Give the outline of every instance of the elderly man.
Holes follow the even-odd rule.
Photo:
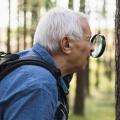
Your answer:
[[[34,37],[34,44],[32,48],[18,53],[21,58],[28,57],[36,57],[43,60],[49,64],[53,67],[57,68],[60,72],[59,86],[57,85],[57,81],[53,75],[48,70],[43,67],[32,65],[24,65],[16,69],[6,76],[0,83],[0,119],[3,120],[68,120],[68,115],[67,117],[68,112],[66,98],[67,91],[72,73],[82,70],[86,67],[88,58],[92,49],[92,45],[90,44],[91,32],[88,22],[85,16],[81,14],[68,9],[58,8],[54,8],[46,13],[46,15],[41,18],[37,27]]]

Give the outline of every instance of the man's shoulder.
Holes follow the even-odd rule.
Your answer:
[[[54,98],[53,102],[55,102],[57,101],[58,93],[58,89],[56,84],[56,80],[55,79],[49,71],[44,68],[37,66],[29,65],[25,65],[27,66],[23,66],[17,69],[11,73],[4,79],[0,82],[0,102],[3,99],[13,98],[15,95],[15,99],[18,95],[18,97],[29,96],[29,93],[30,95],[32,91],[33,93],[37,91],[42,94],[43,92],[50,96],[51,99]]]
[[[1,88],[0,87],[1,91],[3,87],[4,90],[8,88],[8,89],[11,88],[14,90],[19,89],[20,91],[24,89],[34,88],[37,89],[41,88],[42,89],[49,91],[49,89],[56,89],[56,80],[52,74],[46,69],[42,67],[33,65],[24,65],[16,69],[9,74],[2,80],[1,80],[0,84]]]
[[[55,78],[50,71],[43,67],[35,65],[25,65],[23,66],[19,69],[19,71],[22,75],[23,74],[24,77],[29,79],[29,80],[33,82],[44,83],[52,84],[56,84],[56,79]]]

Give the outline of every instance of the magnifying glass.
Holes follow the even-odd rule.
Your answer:
[[[104,35],[99,34],[95,34],[91,39],[91,42],[94,48],[94,52],[93,50],[90,55],[95,58],[97,58],[101,56],[104,52],[106,45],[106,43]]]

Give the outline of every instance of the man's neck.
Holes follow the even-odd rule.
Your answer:
[[[70,74],[70,73],[69,69],[70,71],[69,66],[64,56],[60,57],[62,56],[55,54],[53,56],[54,61],[56,65],[61,71],[62,76],[64,76],[68,74]]]

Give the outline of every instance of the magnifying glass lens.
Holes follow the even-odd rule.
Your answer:
[[[94,49],[95,50],[91,52],[91,56],[95,58],[100,57],[103,53],[105,49],[106,44],[105,39],[105,37],[104,36],[100,34],[97,34],[93,36],[91,40],[91,44],[93,45]]]

